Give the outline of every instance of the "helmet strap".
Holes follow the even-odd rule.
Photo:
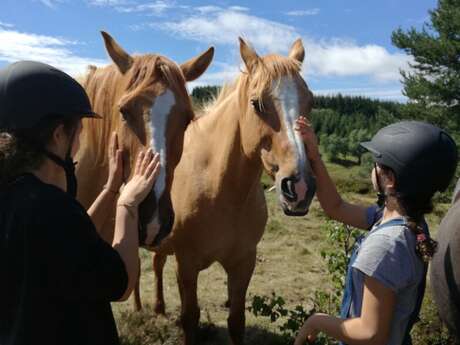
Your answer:
[[[55,154],[45,149],[42,149],[43,154],[55,163],[63,168],[65,172],[66,176],[66,182],[67,186],[66,190],[69,195],[75,198],[77,193],[77,181],[75,173],[75,166],[78,162],[74,162],[71,156],[71,152],[76,132],[75,128],[70,137],[70,141],[69,146],[66,153],[65,159],[61,158]]]

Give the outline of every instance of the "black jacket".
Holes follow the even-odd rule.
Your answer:
[[[26,174],[19,177],[13,182],[0,190],[0,345],[39,344],[73,344],[77,345],[102,344],[106,345],[119,343],[110,303],[122,296],[127,286],[127,275],[125,267],[118,253],[99,237],[91,220],[82,206],[60,189],[42,182],[32,174]]]

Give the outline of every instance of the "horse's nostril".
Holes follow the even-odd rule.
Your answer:
[[[293,178],[283,178],[281,182],[281,190],[284,196],[288,201],[293,202],[297,200],[297,195],[295,189],[295,179]]]

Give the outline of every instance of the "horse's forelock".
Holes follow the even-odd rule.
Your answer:
[[[224,85],[217,96],[204,105],[202,114],[209,113],[219,106],[236,90],[239,94],[240,105],[242,106],[247,103],[249,90],[259,101],[263,101],[263,96],[266,91],[270,89],[274,81],[279,80],[284,76],[294,76],[299,74],[301,69],[301,64],[296,60],[274,54],[263,57],[253,73],[249,74],[246,70],[242,72],[235,81]]]

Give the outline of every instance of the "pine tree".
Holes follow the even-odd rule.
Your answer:
[[[404,87],[404,93],[410,100],[405,110],[406,116],[422,119],[452,130],[458,130],[460,126],[460,0],[439,0],[437,8],[429,12],[430,16],[430,22],[425,24],[420,32],[413,28],[405,32],[400,28],[393,32],[392,37],[393,44],[413,57],[413,62],[411,63],[412,71],[407,72],[401,71]]]

